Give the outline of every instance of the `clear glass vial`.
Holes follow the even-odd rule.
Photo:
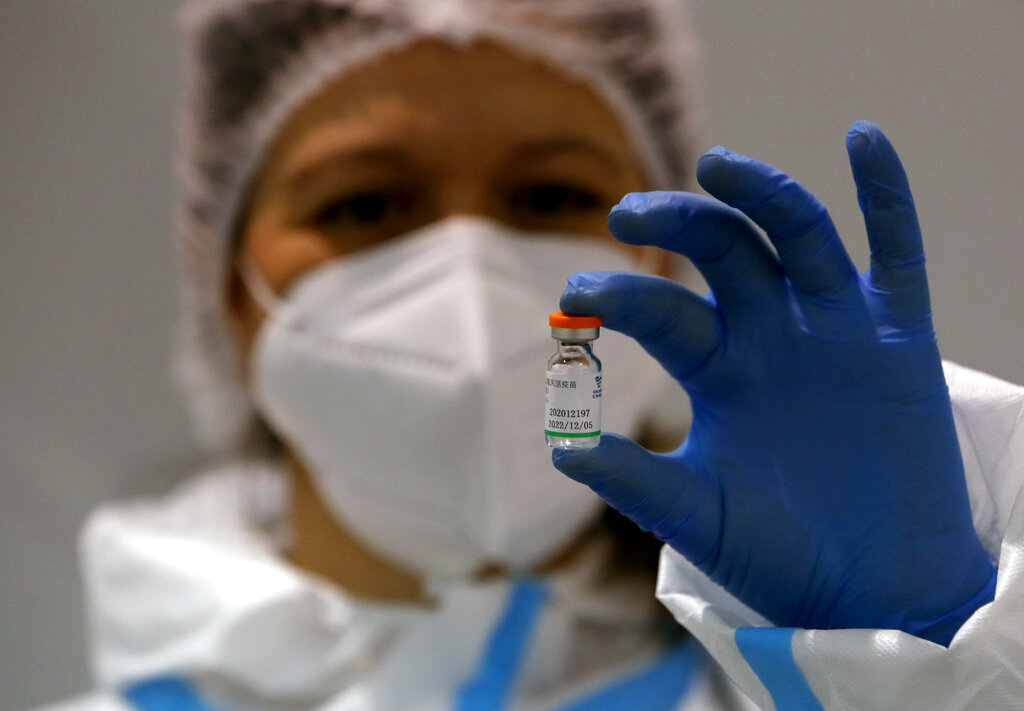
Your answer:
[[[602,377],[601,362],[593,353],[593,341],[598,338],[602,321],[599,317],[573,316],[555,311],[549,317],[552,336],[557,342],[557,349],[548,361],[545,388],[545,432],[547,444],[551,447],[565,449],[584,449],[596,446],[600,442]]]

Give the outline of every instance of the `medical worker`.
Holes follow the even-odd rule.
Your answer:
[[[1024,471],[1020,389],[940,361],[931,327],[920,234],[905,177],[889,141],[873,124],[855,123],[846,142],[873,255],[870,274],[857,276],[823,207],[792,179],[757,161],[716,148],[697,161],[696,176],[713,198],[655,190],[689,183],[693,42],[682,7],[673,0],[202,0],[185,8],[189,85],[182,140],[184,296],[180,372],[199,431],[216,464],[165,499],[109,505],[89,518],[81,543],[97,690],[58,708],[254,710],[1012,708],[1024,698],[1021,560],[1024,513],[1010,514]],[[590,451],[554,451],[554,471],[541,435],[541,366],[552,348],[545,318],[559,300],[566,312],[601,315],[609,431],[639,436],[658,423],[662,394],[681,385],[691,396],[694,418],[683,446],[656,455],[613,433]],[[696,265],[712,290],[703,298],[670,281],[677,252]],[[664,541],[657,588],[659,611],[640,528]],[[597,495],[638,526],[624,527]]]

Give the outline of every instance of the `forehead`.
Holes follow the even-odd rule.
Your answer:
[[[302,105],[286,123],[275,142],[273,154],[291,164],[312,161],[325,150],[383,142],[406,147],[410,151],[450,162],[469,155],[481,161],[526,143],[542,143],[553,138],[592,144],[627,164],[637,162],[617,115],[590,87],[560,69],[492,42],[479,42],[462,49],[438,42],[423,41],[351,68]]]

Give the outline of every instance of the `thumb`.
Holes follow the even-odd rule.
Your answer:
[[[710,487],[698,477],[694,471],[674,454],[655,454],[618,434],[603,434],[598,447],[582,450],[554,450],[552,460],[555,467],[574,480],[587,485],[611,506],[639,526],[670,545],[697,565],[713,556],[718,546],[719,522],[716,518],[721,510]]]

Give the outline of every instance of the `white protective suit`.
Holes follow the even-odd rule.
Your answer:
[[[134,708],[121,693],[146,681],[170,676],[183,679],[184,702],[152,708],[285,709],[420,711],[456,708],[568,709],[749,709],[753,704],[719,675],[712,662],[684,644],[666,657],[646,625],[649,591],[596,585],[588,562],[543,583],[547,593],[533,596],[536,625],[509,609],[517,594],[507,580],[444,590],[436,610],[364,604],[288,565],[280,556],[283,492],[280,476],[266,466],[241,464],[205,474],[163,501],[112,505],[94,514],[83,532],[82,551],[98,691],[47,711],[123,711]],[[711,653],[732,680],[762,709],[1024,709],[1024,436],[1024,389],[948,363],[946,371],[966,471],[975,529],[1000,568],[995,599],[968,619],[948,649],[896,630],[790,630],[774,628],[666,547],[662,555],[657,596]],[[494,647],[502,626],[526,632],[508,706],[466,705],[465,684],[502,653]],[[743,656],[735,640],[739,633],[755,641]],[[631,675],[648,673],[647,684],[627,687]],[[186,705],[192,693],[209,706]],[[668,707],[665,694],[678,694]]]

